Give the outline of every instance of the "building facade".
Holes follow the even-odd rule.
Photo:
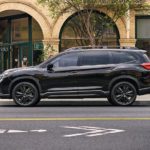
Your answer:
[[[43,56],[49,56],[64,50],[65,49],[73,46],[82,45],[81,41],[89,40],[83,37],[78,37],[74,35],[69,25],[74,18],[76,17],[75,13],[70,14],[68,13],[60,16],[56,19],[52,18],[49,13],[48,8],[42,6],[38,4],[36,0],[0,0],[0,71],[7,70],[5,69],[11,68],[27,66],[39,64],[43,60]],[[149,28],[150,24],[150,14],[137,11],[130,11],[127,18],[120,18],[115,24],[114,28],[108,29],[106,32],[106,39],[104,45],[113,45],[128,46],[141,48],[147,50],[150,57],[150,32]],[[105,10],[101,10],[103,14],[107,15],[111,18],[113,13],[106,14]]]

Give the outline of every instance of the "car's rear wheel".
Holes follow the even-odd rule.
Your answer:
[[[40,100],[39,94],[37,89],[35,85],[31,83],[27,82],[22,82],[20,83],[19,83],[13,88],[12,93],[12,97],[15,103],[20,106],[27,107],[36,105]]]
[[[137,96],[137,92],[135,86],[129,82],[120,82],[116,84],[112,87],[111,93],[109,98],[109,102],[114,105],[124,106],[128,106],[133,104],[135,101]]]

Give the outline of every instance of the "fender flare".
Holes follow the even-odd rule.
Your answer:
[[[127,80],[131,80],[135,83],[136,83],[138,90],[140,87],[139,83],[137,79],[131,76],[127,75],[123,75],[118,77],[113,78],[109,84],[108,89],[110,90],[112,86],[116,81],[123,80],[123,81]]]
[[[21,76],[23,77],[18,77],[12,80],[9,86],[8,90],[11,95],[12,86],[13,88],[14,83],[19,81],[20,80],[30,80],[34,82],[38,88],[39,92],[41,92],[41,87],[38,79],[28,76]]]

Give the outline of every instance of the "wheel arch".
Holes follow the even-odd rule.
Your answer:
[[[40,95],[41,89],[41,87],[38,80],[32,77],[24,76],[26,77],[20,77],[13,80],[10,85],[8,91],[9,89],[9,92],[12,98],[12,91],[15,86],[16,85],[21,82],[27,82],[31,83],[35,85]]]
[[[139,94],[139,90],[140,86],[137,79],[133,77],[129,76],[119,76],[121,77],[117,77],[112,80],[109,84],[109,92],[111,89],[116,83],[125,81],[128,82],[129,82],[135,86],[137,93],[138,94]]]

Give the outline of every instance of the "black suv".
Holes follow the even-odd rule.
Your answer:
[[[19,68],[6,70],[3,74],[0,75],[0,98],[13,98],[15,103],[21,106],[32,106],[38,103],[41,98],[94,98],[107,97],[109,102],[114,105],[118,105],[125,106],[130,105],[136,100],[136,96],[139,95],[150,93],[150,61],[146,54],[146,52],[142,50],[130,49],[115,49],[83,48],[73,48],[65,51],[35,67]]]

